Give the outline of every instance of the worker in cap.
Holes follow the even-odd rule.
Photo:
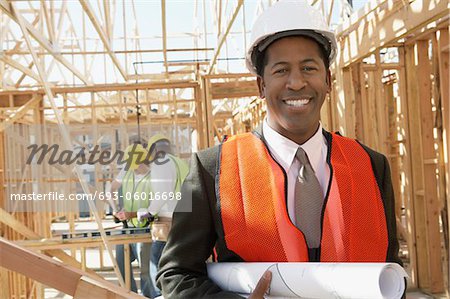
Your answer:
[[[182,188],[182,196],[192,194],[192,213],[175,211],[169,237],[161,259],[158,281],[165,298],[241,298],[238,294],[223,290],[208,277],[206,263],[210,257],[217,262],[399,262],[393,191],[387,158],[354,140],[324,130],[320,121],[320,110],[327,95],[331,90],[331,75],[329,67],[335,57],[337,49],[334,34],[328,28],[323,16],[303,0],[277,1],[258,17],[253,27],[250,45],[246,54],[246,64],[250,72],[256,75],[260,96],[267,104],[267,116],[255,131],[230,137],[217,146],[193,154],[189,174]],[[260,279],[249,298],[263,298],[269,287],[272,273],[266,272]]]
[[[119,201],[122,202],[118,210],[114,215],[116,218],[124,223],[124,228],[143,228],[149,226],[149,219],[138,219],[137,215],[138,209],[147,209],[150,203],[150,199],[148,195],[151,191],[150,161],[148,152],[143,144],[135,142],[127,147],[124,152],[124,160],[123,167],[111,184],[111,193],[116,192],[120,193]],[[149,271],[151,245],[148,241],[144,243],[134,243],[127,245],[120,244],[116,246],[116,259],[122,276],[125,277],[125,271],[124,246],[129,246],[130,260],[130,271],[131,291],[138,292],[132,269],[131,263],[137,259],[140,270],[140,287],[142,295],[151,298],[156,298],[156,287],[152,284]]]
[[[181,186],[189,171],[188,165],[182,160],[173,154],[169,138],[161,134],[155,134],[149,140],[145,150],[148,154],[148,158],[150,170],[150,185],[147,191],[150,195],[150,204],[137,210],[136,216],[138,221],[143,222],[147,219],[154,219],[151,225],[152,240],[150,254],[150,278],[153,286],[156,285],[156,276],[161,255],[167,240],[171,225],[173,211],[180,195]],[[153,298],[161,295],[160,291],[156,286],[150,295]]]

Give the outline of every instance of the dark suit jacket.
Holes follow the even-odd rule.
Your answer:
[[[241,298],[236,294],[222,291],[218,286],[208,279],[205,262],[212,254],[215,245],[218,262],[243,262],[241,258],[226,248],[225,240],[215,193],[215,186],[218,169],[217,165],[219,150],[217,146],[192,155],[190,173],[183,185],[183,194],[192,194],[192,212],[174,212],[172,228],[160,262],[160,270],[156,278],[165,298],[197,298],[201,297],[224,298]],[[386,261],[401,263],[398,257],[398,242],[396,234],[396,226],[393,191],[389,167],[386,157],[362,145],[370,157],[376,180],[380,189],[386,215],[389,241]],[[331,133],[323,131],[328,143],[328,158],[331,152]],[[181,200],[179,203],[180,207],[188,202]]]

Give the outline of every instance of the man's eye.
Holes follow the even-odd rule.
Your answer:
[[[307,66],[303,67],[304,72],[305,71],[309,71],[307,72],[312,71],[318,70],[317,69],[317,68],[310,66]]]
[[[274,72],[278,74],[282,74],[288,71],[285,69],[279,69]]]

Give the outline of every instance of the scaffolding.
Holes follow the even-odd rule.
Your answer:
[[[225,136],[250,131],[260,125],[266,114],[265,101],[260,99],[255,77],[244,70],[244,52],[250,38],[249,29],[255,17],[275,0],[246,1],[240,0],[151,1],[147,6],[135,0],[75,1],[16,1],[0,0],[0,184],[0,229],[3,246],[12,252],[29,248],[59,259],[65,264],[85,271],[100,281],[101,277],[75,258],[76,250],[95,245],[75,243],[70,246],[71,255],[63,251],[66,245],[40,242],[53,237],[50,228],[56,218],[69,222],[71,233],[80,215],[80,206],[66,213],[48,206],[49,212],[6,212],[7,199],[12,194],[37,191],[69,193],[103,191],[119,170],[115,167],[95,167],[78,174],[57,165],[37,168],[27,162],[29,136],[35,136],[44,144],[64,144],[68,148],[79,146],[97,146],[123,151],[135,134],[147,139],[157,132],[170,137],[178,157],[188,160],[192,152],[218,144]],[[450,109],[449,104],[449,2],[442,0],[422,0],[408,1],[372,0],[353,12],[356,1],[313,0],[309,2],[322,12],[337,35],[339,51],[336,61],[332,66],[332,91],[322,108],[321,119],[324,128],[359,140],[389,158],[396,202],[397,227],[401,244],[401,255],[410,276],[408,286],[432,294],[448,294],[449,246]],[[43,281],[27,272],[26,266],[20,272],[1,264],[0,283],[8,298],[43,298]],[[92,220],[104,219],[105,209],[101,203],[87,209]],[[102,237],[103,242],[92,242],[102,251],[115,241]],[[129,278],[125,277],[124,286],[129,288]]]

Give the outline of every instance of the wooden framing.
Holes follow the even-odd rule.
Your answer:
[[[215,52],[211,61],[208,68],[207,73],[208,75],[212,74],[214,67],[220,52],[223,45],[226,40],[232,26],[242,6],[243,2],[243,0],[237,0],[237,3],[233,13],[230,20],[229,20],[225,31],[220,37],[217,48],[216,47]]]
[[[419,80],[418,85],[420,102],[419,106],[421,127],[422,146],[424,169],[424,190],[423,199],[425,203],[427,224],[427,232],[429,248],[428,250],[430,273],[430,290],[434,293],[444,292],[441,256],[441,244],[439,224],[439,219],[434,215],[439,215],[440,206],[438,196],[436,172],[436,152],[434,146],[435,142],[433,134],[433,124],[429,121],[434,117],[432,116],[431,73],[430,62],[428,54],[429,44],[429,40],[419,40],[416,45],[417,49],[417,71]]]
[[[363,10],[359,11],[355,17],[345,21],[337,29],[337,37],[345,47],[341,47],[341,54],[344,58],[341,67],[345,67],[352,63],[357,61],[370,54],[380,47],[384,47],[395,42],[413,32],[415,33],[423,27],[435,21],[448,16],[448,9],[450,9],[450,4],[445,0],[431,0],[413,1],[406,5],[401,1],[372,0],[367,3]]]
[[[139,295],[121,288],[105,280],[99,280],[80,270],[60,263],[44,255],[38,254],[26,249],[21,248],[0,237],[0,249],[2,253],[2,259],[0,259],[0,266],[7,269],[23,274],[44,284],[55,288],[75,298],[124,298],[142,298]]]
[[[103,43],[105,49],[115,66],[119,71],[124,80],[128,79],[125,71],[118,60],[115,54],[112,50],[108,36],[104,31],[93,11],[92,7],[90,6],[89,1],[84,0],[80,0],[81,5],[94,26],[94,27]]]
[[[217,144],[223,136],[249,131],[261,123],[267,112],[264,100],[259,99],[254,76],[246,73],[226,74],[219,67],[237,33],[246,45],[245,1],[195,0],[195,16],[199,21],[192,32],[179,35],[192,38],[194,45],[176,49],[169,41],[177,35],[170,31],[170,1],[161,0],[161,30],[155,38],[140,35],[138,26],[130,25],[129,15],[136,17],[134,3],[123,5],[122,14],[123,24],[116,22],[118,6],[114,0],[92,1],[80,0],[83,30],[78,30],[66,2],[41,1],[22,5],[14,1],[0,0],[4,30],[0,35],[0,44],[8,45],[0,55],[0,73],[3,78],[0,93],[0,207],[4,207],[6,191],[32,192],[36,169],[22,164],[26,156],[25,148],[2,131],[10,124],[19,124],[15,130],[30,134],[29,125],[39,124],[46,129],[58,120],[47,116],[51,111],[62,116],[62,120],[97,143],[101,135],[119,136],[111,144],[111,149],[122,149],[127,145],[135,122],[136,90],[142,107],[141,123],[147,136],[155,132],[173,133],[181,157],[187,159],[192,149],[202,149]],[[449,180],[450,176],[449,39],[448,0],[405,1],[371,0],[365,7],[343,22],[337,29],[339,52],[332,71],[333,90],[327,99],[321,114],[324,128],[355,138],[385,155],[389,160],[396,202],[397,225],[403,260],[410,276],[408,286],[434,294],[442,293],[448,286],[449,267],[445,270],[448,263],[450,205]],[[0,230],[4,236],[22,246],[39,250],[77,268],[87,267],[60,250],[69,247],[74,255],[78,249],[85,260],[84,246],[101,246],[101,240],[63,243],[52,239],[39,245],[41,239],[51,237],[49,226],[53,218],[66,216],[73,231],[78,213],[65,214],[54,210],[46,214],[0,211]],[[47,176],[37,184],[40,192],[59,188],[68,193],[76,193],[77,181],[68,169],[47,166],[38,172]],[[0,285],[7,286],[7,296],[17,298],[24,295],[42,297],[42,286],[21,275],[1,269]],[[160,55],[161,74],[144,71],[137,74],[128,74],[129,65],[137,60],[148,60],[144,55]],[[101,296],[106,296],[103,283],[92,281],[83,275],[76,280],[77,290],[70,288],[74,296],[88,296],[79,290],[96,289]],[[97,177],[89,188],[102,189],[104,182],[110,181],[118,169],[114,166],[103,175],[97,166],[94,172]],[[321,7],[329,23],[341,1],[314,1],[315,7]],[[58,143],[62,137],[49,129],[40,137],[42,142]],[[142,48],[143,40],[154,38],[162,41],[160,48]],[[23,38],[9,28],[9,23],[16,23],[24,29]],[[107,238],[110,244],[135,242],[137,237],[118,241]],[[56,74],[59,79],[48,83],[41,74]],[[244,21],[242,32],[234,32],[241,13]],[[77,125],[96,126],[95,132],[83,131]],[[49,95],[62,102],[53,107],[48,104]],[[117,131],[102,130],[102,125],[121,126]],[[194,132],[197,136],[197,145],[186,145]],[[261,7],[272,4],[273,0],[260,0]],[[393,48],[396,60],[385,58]],[[104,83],[92,74],[104,73]],[[171,60],[178,52],[184,60]],[[125,277],[125,285],[129,287],[130,279]],[[203,20],[197,11],[203,9]],[[218,42],[210,43],[213,35]],[[340,5],[342,14],[347,7]],[[99,68],[96,61],[104,61]]]
[[[64,65],[67,68],[84,83],[89,84],[89,80],[69,62],[64,57],[57,53],[57,52],[48,40],[44,37],[29,23],[25,20],[22,21],[26,29],[35,40],[44,48],[50,53],[52,53],[54,58]],[[10,18],[16,22],[19,22],[19,17],[13,9],[11,4],[5,0],[0,1],[0,6],[1,10],[7,14]]]

